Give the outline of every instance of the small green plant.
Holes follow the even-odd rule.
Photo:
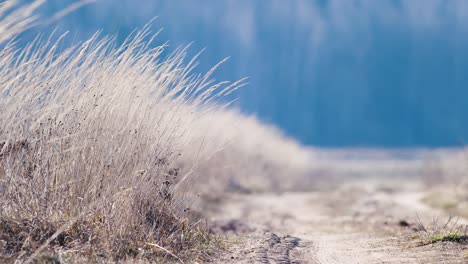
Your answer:
[[[436,234],[430,237],[429,243],[431,244],[441,242],[448,242],[461,243],[463,244],[468,243],[468,236],[463,234],[457,233],[449,233],[444,235],[440,234]]]
[[[449,242],[463,244],[468,244],[468,226],[460,225],[458,224],[457,220],[454,220],[454,217],[450,217],[445,224],[441,225],[435,219],[431,225],[424,225],[418,218],[418,225],[419,235],[414,237],[421,241],[419,243],[421,246],[443,242]]]

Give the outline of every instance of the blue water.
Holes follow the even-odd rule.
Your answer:
[[[359,146],[402,147],[424,146],[429,147],[461,145],[468,136],[468,1],[458,0],[240,0],[98,0],[98,2],[83,8],[46,28],[36,28],[34,32],[43,32],[58,25],[61,30],[70,30],[69,39],[76,42],[85,39],[100,29],[106,34],[118,34],[120,41],[136,27],[141,27],[153,17],[158,16],[153,28],[165,27],[158,43],[168,40],[173,47],[193,42],[192,52],[207,48],[201,59],[201,70],[205,70],[229,55],[231,60],[214,76],[220,80],[235,80],[246,76],[250,77],[249,85],[236,94],[239,98],[237,104],[245,113],[255,113],[263,120],[277,125],[288,134],[309,145],[336,147]],[[40,11],[44,14],[50,14],[72,2],[68,0],[55,0]]]

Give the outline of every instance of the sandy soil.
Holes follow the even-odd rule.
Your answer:
[[[420,177],[377,175],[370,171],[365,175],[341,177],[338,181],[335,176],[332,184],[328,184],[326,188],[310,191],[276,193],[272,192],[252,194],[230,194],[211,211],[212,230],[219,234],[224,234],[228,241],[227,253],[223,254],[216,262],[223,263],[400,263],[468,263],[468,247],[465,243],[443,242],[423,245],[431,235],[431,227],[442,225],[449,219],[449,215],[440,209],[433,208],[422,201],[428,191]],[[456,226],[468,223],[466,219],[458,218],[451,220],[450,225]]]

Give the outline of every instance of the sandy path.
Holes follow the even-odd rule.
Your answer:
[[[405,180],[405,185],[401,186],[402,179],[384,180],[361,178],[339,184],[334,190],[278,194],[272,193],[229,196],[212,215],[216,228],[227,234],[236,234],[231,251],[220,259],[220,263],[394,263],[468,263],[464,255],[468,250],[466,246],[445,244],[437,245],[416,246],[413,237],[418,219],[425,224],[430,224],[434,218],[444,221],[449,217],[441,211],[431,208],[421,201],[425,191],[416,178],[411,181]],[[458,223],[467,223],[462,218]]]

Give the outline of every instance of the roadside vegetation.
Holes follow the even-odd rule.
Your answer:
[[[197,58],[187,58],[185,47],[167,55],[166,46],[156,46],[149,26],[137,31],[122,44],[118,44],[113,36],[95,36],[70,48],[59,48],[63,35],[55,42],[45,35],[21,49],[15,46],[14,37],[37,21],[33,11],[45,1],[36,1],[20,8],[17,1],[7,1],[0,5],[0,257],[2,263],[18,261],[29,263],[68,263],[130,261],[156,262],[165,261],[182,262],[186,260],[209,261],[222,246],[222,241],[208,231],[202,212],[193,212],[191,205],[204,202],[197,195],[214,197],[226,190],[259,190],[267,186],[288,187],[285,175],[305,173],[309,155],[300,146],[274,129],[222,105],[219,99],[244,85],[244,79],[237,82],[217,82],[211,76],[219,64],[206,74],[196,74]]]
[[[447,219],[434,216],[433,222],[424,224],[419,221],[416,229],[417,231],[413,236],[416,240],[419,246],[441,246],[446,247],[451,246],[452,250],[457,250],[466,251],[468,244],[468,191],[468,159],[466,147],[463,149],[447,149],[433,150],[428,157],[424,173],[424,178],[426,190],[425,194],[422,198],[422,202],[444,215],[452,215]],[[466,259],[466,252],[461,254]]]
[[[419,221],[415,230],[418,232],[414,234],[414,238],[418,238],[420,246],[424,246],[437,243],[443,243],[447,242],[451,243],[455,243],[463,245],[468,245],[468,226],[459,223],[459,218],[455,217],[450,217],[443,223],[434,218],[432,223],[425,225]]]

